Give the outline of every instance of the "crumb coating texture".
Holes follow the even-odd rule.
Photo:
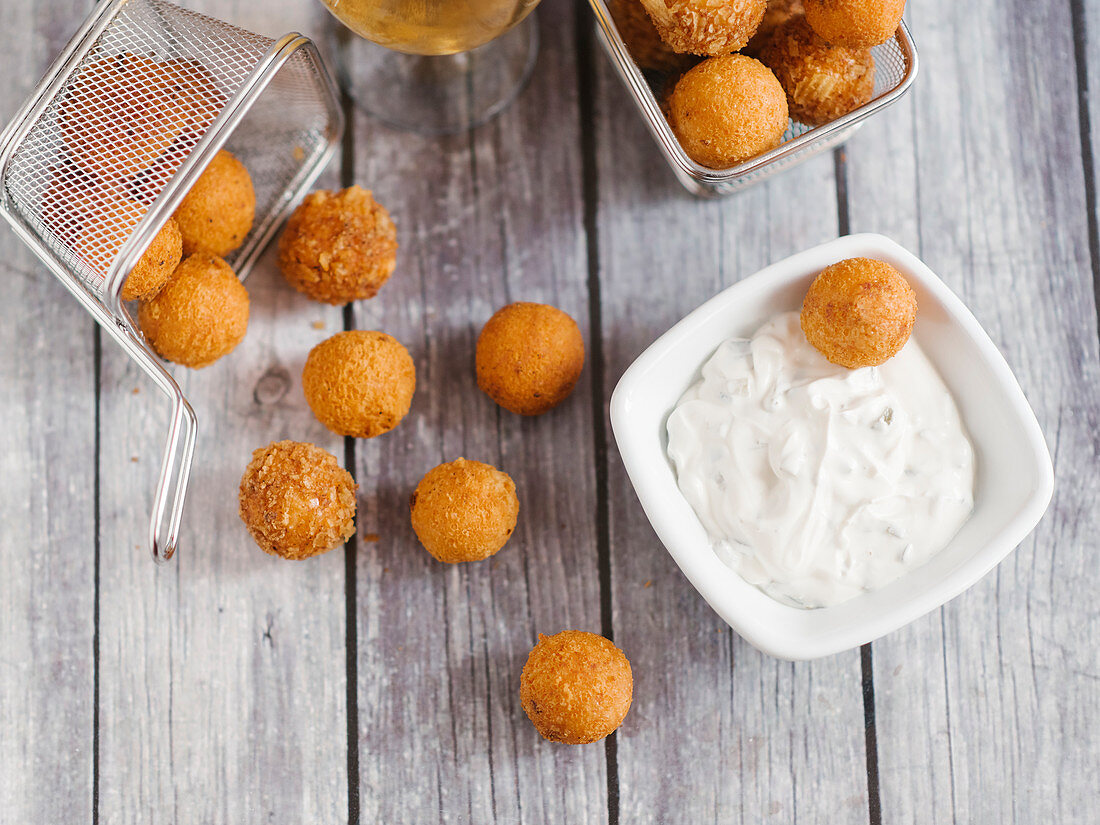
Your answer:
[[[167,283],[153,299],[143,304],[139,311],[139,324],[148,341],[161,356],[171,361],[193,368],[205,367],[233,350],[245,337],[249,316],[249,295],[233,271],[221,258],[196,253],[181,262]]]
[[[254,218],[256,199],[251,177],[242,163],[231,152],[220,150],[181,201],[174,214],[182,236],[183,255],[202,253],[210,255],[224,256],[240,247],[251,229]]]
[[[788,125],[788,110],[786,94],[771,70],[755,59],[739,54],[705,60],[685,73],[676,85],[669,99],[669,116],[670,124],[686,153],[699,164],[716,169],[728,168],[779,146]]]
[[[739,50],[747,44],[761,23],[767,6],[766,0],[644,0],[646,8],[662,40],[676,52],[708,56],[724,55]]]
[[[855,48],[869,48],[889,40],[895,33],[900,23],[905,7],[905,0],[804,0],[805,15],[810,26],[828,43]]]
[[[409,411],[416,386],[415,365],[406,348],[388,334],[378,331],[353,330],[338,333],[315,346],[308,355],[302,376],[305,398],[316,417],[337,435],[371,438],[393,429]]]
[[[548,740],[568,744],[585,744],[604,738],[620,726],[628,711],[632,700],[633,682],[630,664],[623,652],[603,636],[583,631],[567,630],[551,636],[540,635],[521,672],[520,697],[522,706],[540,734]]]
[[[830,45],[813,32],[802,16],[797,16],[776,30],[760,54],[760,60],[774,72],[786,94],[791,118],[815,127],[833,121],[870,101],[874,93],[875,64],[870,50]]]
[[[397,251],[396,228],[387,210],[374,200],[371,192],[357,185],[338,192],[319,190],[308,195],[291,216],[280,238],[278,247],[280,267],[288,282],[296,289],[314,300],[335,305],[373,297],[390,276],[395,268]]]
[[[514,482],[509,475],[486,463],[460,458],[433,468],[421,480],[410,498],[411,522],[418,539],[433,557],[445,563],[477,561],[490,557],[500,550],[513,534],[518,519],[519,505]]]
[[[911,334],[917,310],[916,296],[910,285],[896,269],[885,262],[866,258],[854,258],[838,262],[824,269],[812,283],[805,297],[800,318],[803,331],[810,343],[832,363],[853,369],[881,364],[901,350]]]
[[[545,413],[565,400],[574,389],[584,365],[584,341],[576,322],[566,313],[549,305],[527,302],[517,302],[499,309],[483,327],[477,342],[475,363],[478,385],[496,403],[514,413],[531,416]]]
[[[357,486],[349,473],[340,466],[334,456],[313,444],[284,440],[256,450],[242,477],[239,490],[239,515],[259,547],[267,553],[293,560],[300,560],[324,553],[342,545],[354,534]]]

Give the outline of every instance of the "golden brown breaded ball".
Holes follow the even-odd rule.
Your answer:
[[[870,101],[874,93],[875,62],[869,49],[858,49],[828,44],[811,29],[800,14],[776,30],[760,54],[760,60],[773,71],[786,93],[790,117],[807,125],[816,126],[833,121]]]
[[[854,258],[841,261],[824,269],[812,283],[805,297],[801,311],[801,327],[809,342],[831,362],[851,369],[882,364],[902,349],[911,334],[917,310],[915,293],[902,275],[891,265],[875,259]]]
[[[195,253],[182,261],[166,284],[154,298],[142,305],[139,311],[139,324],[152,348],[167,360],[194,368],[207,366],[233,350],[245,336],[249,315],[249,295],[231,268],[223,259]]]
[[[182,82],[179,67],[172,62],[163,62],[148,56],[126,53],[91,61],[70,83],[59,109],[61,130],[70,154],[85,170],[111,183],[121,182],[150,168],[173,144],[185,130],[205,128],[217,115],[217,107],[193,84]]]
[[[149,300],[159,293],[181,261],[182,257],[182,241],[178,226],[174,219],[170,217],[155,236],[143,255],[127,277],[121,289],[121,299],[125,301],[136,300]]]
[[[694,60],[691,56],[677,53],[662,40],[654,24],[640,0],[610,0],[608,7],[617,28],[631,56],[640,68],[664,72],[678,72],[690,66]]]
[[[500,550],[512,535],[517,522],[519,507],[515,484],[509,475],[486,463],[460,458],[454,461],[439,465],[425,474],[410,497],[411,522],[418,539],[433,557],[442,562],[451,563],[478,561],[490,557]]]
[[[804,0],[805,15],[809,24],[819,36],[831,44],[856,48],[869,48],[884,42],[893,37],[900,23],[905,7],[905,0]]]
[[[781,26],[794,16],[803,13],[802,0],[769,0],[766,12],[762,21],[753,37],[742,51],[750,56],[759,57],[759,52],[766,44],[771,35]]]
[[[313,444],[284,440],[256,450],[242,477],[239,490],[239,515],[259,547],[267,553],[293,560],[300,560],[324,553],[344,544],[355,533],[356,493],[358,486],[331,454]]]
[[[584,342],[576,322],[566,313],[549,305],[527,302],[517,302],[499,309],[484,326],[477,341],[475,363],[478,387],[499,405],[514,413],[530,416],[545,413],[565,400],[574,389],[584,364]]]
[[[531,652],[522,670],[520,681],[520,697],[522,706],[540,734],[548,740],[568,744],[584,744],[603,739],[621,725],[631,705],[633,686],[631,666],[622,651],[606,638],[590,632],[567,630],[551,636],[539,635],[537,644]]]
[[[708,56],[722,55],[739,50],[747,44],[759,26],[766,10],[767,0],[642,0],[662,40],[676,52]]]
[[[221,149],[214,157],[179,204],[174,215],[181,231],[184,255],[199,253],[218,256],[224,256],[240,247],[251,229],[254,218],[256,199],[251,177],[243,164],[230,152]]]
[[[786,95],[772,71],[755,59],[739,54],[707,59],[685,73],[676,85],[669,99],[669,122],[685,152],[699,164],[716,169],[728,168],[779,146],[788,125],[788,109]]]
[[[395,339],[380,331],[353,330],[338,333],[316,345],[309,353],[302,374],[304,394],[313,413],[325,426],[338,435],[371,438],[392,430],[409,411],[416,384],[414,363],[406,348]]]
[[[59,178],[43,197],[42,210],[43,218],[96,272],[105,277],[123,243],[128,239],[144,216],[146,208],[119,193],[117,189],[97,183],[89,185],[66,184]],[[175,221],[170,217],[155,236],[143,255],[124,281],[121,291],[122,300],[150,299],[161,289],[181,260],[181,237]]]
[[[279,263],[285,277],[294,288],[315,300],[335,305],[373,297],[395,269],[397,251],[396,230],[387,210],[375,201],[371,192],[356,185],[338,192],[319,190],[308,195],[292,214],[279,240]]]

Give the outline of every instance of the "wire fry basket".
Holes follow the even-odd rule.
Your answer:
[[[680,183],[693,194],[704,196],[722,196],[732,194],[833,148],[848,140],[865,119],[894,102],[909,89],[918,72],[918,56],[907,26],[902,22],[892,39],[872,48],[876,71],[873,97],[868,103],[825,125],[813,127],[790,120],[781,142],[777,148],[730,168],[719,170],[702,166],[690,158],[680,144],[663,113],[658,97],[669,77],[661,73],[642,70],[632,57],[618,29],[605,0],[589,0],[597,19],[597,29],[600,41],[648,128]]]
[[[214,155],[225,145],[248,167],[257,196],[252,232],[227,260],[242,280],[299,195],[310,185],[333,154],[343,127],[337,91],[312,41],[294,32],[275,41],[160,0],[112,0],[100,3],[82,25],[0,137],[0,210],[20,237],[171,400],[172,412],[149,527],[149,540],[154,559],[163,563],[175,554],[196,436],[197,418],[179,386],[143,338],[120,296],[121,286],[149,244]]]

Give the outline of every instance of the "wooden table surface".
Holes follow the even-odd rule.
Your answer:
[[[309,302],[287,287],[267,256],[248,281],[253,313],[246,341],[229,357],[202,372],[176,371],[201,420],[183,544],[173,564],[155,568],[142,542],[168,413],[156,390],[6,228],[0,235],[0,462],[0,824],[12,823],[606,823],[1095,823],[1100,761],[1100,384],[1096,299],[1100,275],[1096,188],[1100,126],[1100,4],[1084,0],[911,0],[907,15],[923,64],[913,91],[842,148],[725,201],[694,201],[673,180],[596,42],[586,6],[549,0],[538,11],[543,47],[532,83],[504,116],[471,134],[435,140],[389,131],[349,104],[348,138],[321,184],[368,186],[396,217],[401,245],[397,272],[376,299],[342,310]],[[607,399],[621,372],[650,341],[703,300],[768,263],[847,231],[881,231],[921,255],[968,304],[1014,369],[1046,435],[1057,471],[1053,503],[1035,532],[990,575],[947,606],[860,650],[798,665],[767,658],[734,635],[686,582],[647,524],[609,435]],[[284,436],[317,442],[347,461],[360,483],[358,542],[307,563],[286,563],[256,550],[236,516],[236,485],[252,449]],[[518,673],[536,635],[568,628],[604,632],[626,651],[635,669],[635,703],[620,732],[601,743],[573,748],[541,741],[518,705]],[[575,394],[555,412],[533,421],[503,413],[476,390],[471,363],[475,336],[494,308],[519,298],[553,303],[577,318],[588,344],[588,363]],[[410,417],[387,437],[347,444],[315,422],[301,396],[300,368],[311,345],[345,327],[382,328],[406,343],[416,360],[419,384]],[[418,548],[408,522],[407,495],[427,468],[460,455],[490,461],[513,474],[522,500],[518,534],[498,557],[479,565],[440,566]],[[7,119],[90,7],[88,0],[6,3],[0,115]],[[296,28],[331,43],[336,26],[316,0],[190,0],[185,4],[270,35]]]

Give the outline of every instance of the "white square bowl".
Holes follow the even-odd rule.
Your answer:
[[[1048,506],[1053,490],[1053,469],[1045,440],[1033,413],[1002,355],[960,299],[918,258],[888,238],[870,233],[839,238],[785,259],[732,286],[699,307],[653,343],[622,375],[609,404],[612,429],[630,480],[655,531],[687,578],[719,615],[750,644],[775,657],[793,660],[813,659],[853,648],[897,629],[940,606],[976,583],[1005,557],[1034,528]],[[684,391],[699,378],[701,366],[726,338],[751,336],[766,320],[781,312],[798,310],[810,282],[825,266],[850,257],[872,257],[888,262],[905,276],[917,294],[918,312],[913,334],[952,392],[975,451],[974,512],[949,545],[927,562],[883,588],[829,608],[805,609],[780,604],[742,578],[718,558],[701,523],[678,487],[674,467],[667,456],[666,420]]]

